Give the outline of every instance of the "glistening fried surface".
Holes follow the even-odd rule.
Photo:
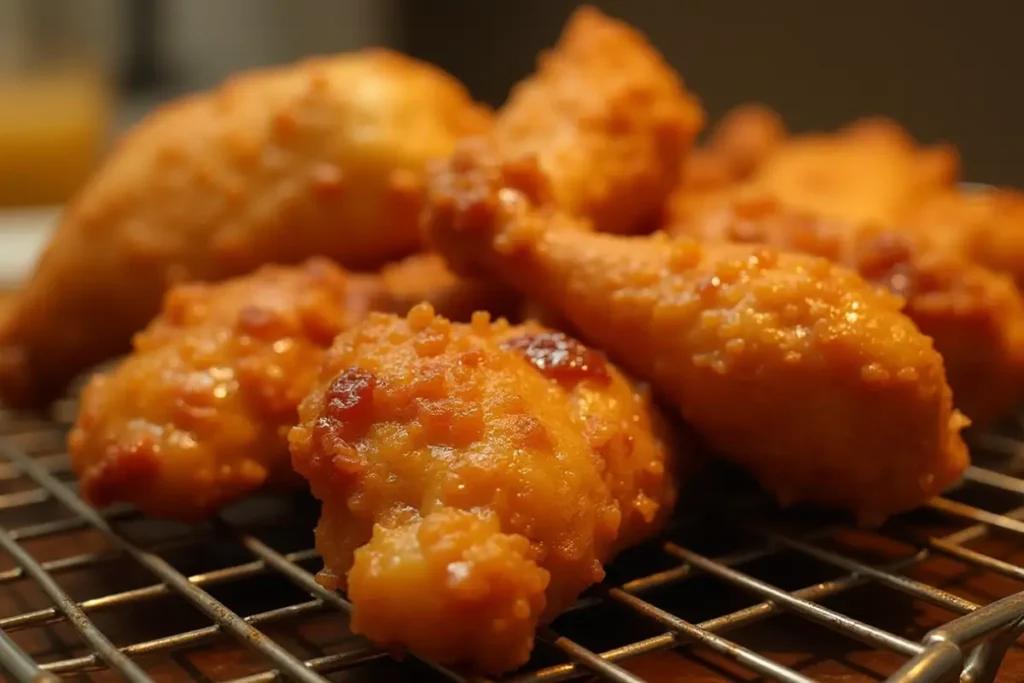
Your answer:
[[[654,533],[673,506],[677,490],[672,456],[687,457],[687,453],[669,441],[647,395],[628,383],[602,356],[563,334],[532,325],[517,328],[479,313],[469,325],[448,322],[425,304],[415,307],[405,319],[378,313],[340,337],[328,353],[314,389],[300,407],[301,422],[290,434],[293,461],[323,504],[316,545],[324,559],[328,583],[345,586],[354,607],[351,629],[382,645],[398,645],[445,664],[462,663],[491,674],[511,669],[527,661],[538,622],[552,619],[585,588],[603,578],[602,564],[620,549]]]
[[[764,244],[783,250],[819,255],[856,271],[866,280],[880,285],[906,299],[905,312],[925,334],[931,336],[943,358],[956,405],[978,427],[1007,414],[1017,404],[1024,381],[1024,304],[1011,279],[975,264],[960,251],[942,248],[941,237],[934,237],[925,231],[825,219],[809,212],[794,209],[766,194],[738,191],[705,211],[671,226],[672,232],[710,242],[736,242]]]
[[[82,394],[80,413],[68,445],[86,500],[99,507],[119,500],[134,503],[149,515],[195,521],[268,484],[288,486],[302,483],[291,471],[285,432],[297,423],[297,406],[312,384],[323,353],[336,334],[364,317],[371,308],[404,313],[420,301],[429,301],[450,316],[466,320],[479,308],[511,308],[515,303],[504,289],[454,277],[437,255],[417,255],[385,268],[381,275],[352,275],[319,258],[300,266],[266,266],[247,276],[218,283],[180,285],[169,292],[161,315],[135,339],[135,351],[110,373],[94,377]]]
[[[876,522],[894,512],[916,507],[956,480],[968,462],[960,432],[966,420],[954,410],[940,355],[901,310],[901,300],[870,285],[854,273],[812,256],[780,253],[760,245],[700,244],[690,238],[624,237],[591,233],[554,208],[537,206],[531,193],[537,184],[520,165],[507,172],[484,145],[463,145],[447,166],[430,179],[430,214],[425,222],[429,237],[455,268],[464,273],[491,272],[564,315],[583,337],[669,397],[687,420],[717,451],[748,469],[784,503],[804,501],[849,508],[865,522]]]
[[[496,118],[492,135],[506,159],[535,159],[551,181],[555,200],[572,214],[589,219],[597,230],[630,234],[650,227],[664,200],[678,178],[682,163],[704,121],[700,104],[686,90],[680,78],[637,30],[588,6],[574,11],[555,47],[540,57],[536,73],[516,86]]]
[[[417,250],[423,167],[427,160],[446,157],[459,137],[487,131],[490,115],[471,101],[463,86],[439,69],[379,48],[239,75],[212,92],[190,96],[159,109],[123,138],[107,161],[70,205],[36,270],[0,323],[0,396],[11,406],[37,406],[49,400],[84,368],[128,350],[130,338],[156,314],[166,288],[183,279],[214,280],[247,273],[261,264],[296,262],[318,254],[349,266],[373,266]]]
[[[265,267],[249,276],[219,284],[189,284],[169,291],[162,314],[135,339],[135,352],[109,374],[94,376],[83,392],[78,420],[69,437],[69,451],[85,500],[98,507],[122,500],[134,503],[148,515],[193,521],[201,519],[219,507],[268,484],[293,485],[302,482],[292,472],[287,454],[286,431],[296,423],[296,407],[314,380],[319,359],[337,334],[361,314],[362,302],[349,277],[329,262],[313,261],[299,268]]]

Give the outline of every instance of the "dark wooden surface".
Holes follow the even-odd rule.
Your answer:
[[[729,633],[730,638],[820,681],[849,683],[882,680],[906,660],[901,656],[877,650],[792,615],[781,615]],[[119,526],[141,546],[156,549],[182,573],[193,575],[251,561],[253,557],[234,539],[207,528],[190,528],[137,520]],[[218,636],[196,646],[141,657],[137,660],[156,681],[223,681],[266,670],[267,663],[226,636]],[[913,640],[957,615],[880,586],[868,585],[822,603],[830,608]],[[124,645],[210,625],[210,620],[178,596],[167,596],[150,601],[96,611],[92,618],[115,644]],[[317,506],[302,496],[253,502],[231,512],[231,519],[282,553],[310,547]],[[604,603],[565,615],[554,624],[557,631],[592,649],[606,649],[661,633],[664,629],[620,606]],[[696,577],[644,595],[650,602],[694,623],[759,602],[736,588],[709,577]],[[756,676],[700,647],[648,655],[627,663],[628,668],[650,681],[755,681]],[[343,616],[324,610],[265,626],[266,633],[303,659],[363,648],[362,642],[347,631]],[[929,559],[907,575],[982,605],[1024,589],[1023,583],[981,571],[955,559]],[[212,586],[209,592],[238,613],[247,615],[310,599],[279,576],[268,574]],[[60,585],[78,601],[153,584],[155,579],[128,559],[116,559],[101,567],[56,574]],[[842,572],[788,551],[740,566],[743,571],[788,590],[839,577]],[[750,541],[723,512],[708,510],[704,519],[683,526],[672,538],[697,552],[713,557],[748,546]],[[64,622],[12,632],[17,643],[43,663],[89,653],[74,629]],[[845,530],[830,537],[822,545],[877,565],[912,553],[914,547],[873,532]],[[336,681],[435,681],[431,671],[410,661],[402,664],[383,656],[329,676]],[[24,543],[40,561],[110,550],[109,543],[96,531],[80,530]],[[630,552],[610,568],[609,581],[622,582],[679,564],[655,544]],[[51,605],[31,580],[0,585],[0,619]],[[883,532],[944,534],[966,526],[932,513],[918,513],[894,522]],[[0,511],[0,524],[9,529],[71,515],[53,502]],[[968,545],[974,549],[1024,565],[1024,541],[998,534]],[[37,431],[11,437],[34,455],[59,452],[60,435]],[[965,489],[956,493],[959,499],[1000,512],[1020,503],[1012,497]],[[1024,648],[1012,647],[998,678],[999,683],[1024,681]],[[800,512],[775,515],[769,523],[788,529],[809,527],[814,515]],[[540,666],[565,661],[549,644],[538,644],[536,661]],[[118,681],[118,675],[101,670],[74,678],[79,681]],[[728,511],[728,498],[713,486],[702,486],[704,494]],[[0,483],[0,495],[31,488],[29,481],[8,481]],[[0,572],[13,566],[11,558],[1,557]],[[304,565],[315,572],[315,559]]]

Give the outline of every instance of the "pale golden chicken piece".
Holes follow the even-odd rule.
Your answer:
[[[714,206],[668,228],[674,234],[689,235],[706,242],[738,242],[768,245],[782,250],[804,252],[824,257],[858,272],[865,280],[882,286],[906,300],[904,311],[923,333],[934,338],[935,346],[943,357],[955,405],[970,418],[973,426],[982,426],[1011,412],[1021,396],[1024,381],[1024,303],[1011,278],[994,272],[940,246],[928,234],[903,227],[889,227],[827,219],[787,206],[776,198],[756,191],[736,190]]]
[[[679,467],[685,468],[688,451],[669,436],[646,391],[633,386],[597,352],[562,334],[534,325],[514,326],[481,312],[468,324],[451,323],[423,303],[403,318],[379,313],[339,337],[325,358],[318,381],[299,409],[301,422],[289,435],[295,469],[308,478],[314,495],[324,503],[315,541],[326,567],[320,578],[325,585],[345,588],[353,607],[351,629],[383,646],[404,647],[441,664],[461,664],[486,673],[500,673],[524,663],[530,655],[536,628],[570,605],[584,588],[603,579],[602,565],[618,551],[655,533],[675,505]]]
[[[1006,188],[953,189],[933,197],[908,211],[906,219],[909,225],[922,232],[946,249],[994,270],[1006,273],[1013,278],[1018,288],[1024,289],[1024,193]]]
[[[241,74],[212,91],[187,97],[159,109],[126,135],[81,193],[72,201],[35,271],[0,324],[0,396],[9,405],[34,408],[52,399],[83,369],[128,350],[131,337],[158,312],[163,294],[172,283],[187,280],[216,280],[246,273],[265,263],[295,263],[312,256],[325,256],[346,266],[369,267],[417,251],[423,167],[428,160],[447,157],[459,137],[487,131],[491,114],[471,100],[463,86],[441,70],[390,51],[373,49]]]
[[[688,92],[680,78],[637,30],[586,5],[571,15],[556,46],[540,56],[536,73],[514,87],[495,120],[492,137],[506,159],[536,159],[550,179],[555,200],[568,212],[589,219],[596,230],[618,233],[632,233],[651,228],[667,195],[677,181],[683,161],[703,123],[704,113],[696,98]]]
[[[510,307],[504,290],[454,277],[436,254],[411,257],[386,269],[382,275],[353,275],[320,258],[295,266],[265,266],[249,275],[217,283],[188,283],[169,290],[161,314],[135,338],[134,351],[110,372],[94,376],[83,391],[78,419],[69,437],[69,452],[86,501],[99,508],[114,502],[131,502],[150,516],[197,521],[259,489],[302,485],[291,469],[285,433],[297,423],[297,406],[314,381],[322,355],[338,333],[365,317],[371,308],[404,313],[420,301],[431,301],[448,315],[467,320],[476,309]]]
[[[880,117],[861,119],[835,133],[795,135],[764,160],[748,182],[758,189],[777,197],[788,205],[817,215],[859,223],[875,222],[890,225],[898,221],[907,210],[933,194],[943,191],[954,183],[959,172],[959,159],[954,149],[945,145],[922,147],[894,121]]]
[[[960,432],[968,421],[954,409],[941,358],[931,343],[900,310],[901,300],[820,257],[783,253],[758,245],[729,244],[703,245],[689,238],[627,237],[590,233],[553,207],[537,206],[531,192],[540,183],[521,167],[503,168],[483,145],[465,145],[431,178],[426,228],[431,241],[460,273],[490,272],[564,315],[585,339],[671,399],[686,421],[719,453],[751,471],[783,504],[802,501],[851,509],[863,523],[876,523],[892,513],[918,506],[957,480],[969,460]]]

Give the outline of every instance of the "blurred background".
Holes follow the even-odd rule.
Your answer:
[[[19,0],[0,0],[0,206],[57,205],[77,188],[116,135],[160,103],[186,92],[211,87],[237,70],[290,61],[308,55],[384,44],[440,65],[464,81],[476,97],[498,106],[513,83],[531,70],[538,51],[550,45],[577,2],[560,0]],[[1024,62],[1017,38],[1024,8],[1019,2],[939,3],[926,1],[827,3],[799,0],[733,3],[708,0],[607,0],[593,3],[641,28],[681,72],[689,86],[700,95],[713,119],[737,103],[756,99],[777,108],[794,131],[833,127],[860,115],[885,113],[903,122],[921,141],[952,141],[961,149],[967,176],[973,181],[1024,186],[1024,137],[1018,127],[1024,119],[1024,98],[1018,73]]]

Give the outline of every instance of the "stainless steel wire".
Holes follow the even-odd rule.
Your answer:
[[[204,646],[220,636],[231,635],[268,662],[267,670],[234,679],[233,683],[263,683],[280,680],[322,681],[327,673],[363,666],[389,656],[388,652],[354,637],[340,651],[311,657],[298,655],[259,630],[279,624],[334,614],[341,624],[351,607],[342,595],[321,587],[304,565],[317,556],[310,548],[285,553],[222,518],[209,531],[215,538],[232,537],[252,559],[186,577],[161,556],[176,546],[168,540],[146,551],[118,531],[114,524],[139,518],[133,509],[121,505],[98,513],[79,500],[74,485],[59,478],[69,465],[65,454],[29,454],[23,443],[49,444],[46,424],[32,423],[32,434],[16,441],[17,419],[0,415],[4,428],[0,438],[0,485],[32,483],[34,487],[0,494],[0,512],[59,504],[74,516],[41,520],[13,528],[0,528],[0,547],[17,565],[0,573],[0,587],[29,579],[49,597],[53,606],[0,615],[0,663],[14,680],[37,683],[109,668],[131,682],[150,680],[137,662],[141,657]],[[616,604],[666,630],[660,634],[599,652],[559,631],[559,622],[540,631],[540,640],[567,659],[564,663],[521,671],[502,680],[518,683],[565,680],[588,675],[619,683],[644,680],[622,663],[655,650],[696,646],[716,653],[759,676],[789,683],[810,683],[814,679],[726,636],[730,632],[786,612],[852,638],[906,657],[903,666],[886,680],[890,683],[930,683],[960,677],[963,683],[991,683],[1005,653],[1024,628],[1024,593],[981,605],[909,576],[906,572],[936,554],[1022,581],[1024,568],[965,545],[994,531],[1024,535],[1024,505],[1003,515],[951,498],[938,498],[928,506],[947,518],[972,521],[973,525],[942,538],[903,532],[898,524],[888,534],[913,548],[905,557],[876,566],[822,544],[838,530],[834,526],[798,533],[753,524],[743,530],[760,540],[754,546],[722,555],[706,555],[669,540],[661,549],[680,564],[614,585],[607,583],[579,602],[573,610],[585,610],[602,603]],[[959,615],[917,642],[822,605],[824,601],[870,582]],[[129,606],[138,607],[169,596],[186,599],[210,619],[209,625],[123,645],[114,645],[91,619],[96,613]],[[700,576],[740,589],[761,602],[694,623],[652,602],[646,595],[656,589],[669,589]],[[260,576],[280,576],[309,597],[244,617],[211,596],[207,589]],[[143,567],[155,582],[82,600],[71,599],[53,578],[66,571],[100,571],[112,563],[131,561]],[[841,571],[840,577],[786,591],[743,570],[744,566],[786,551]],[[61,622],[69,624],[83,639],[89,654],[38,664],[7,634]],[[40,561],[23,544],[88,529],[101,533],[112,548]],[[1024,480],[974,465],[964,481],[1011,495],[1024,496]],[[444,680],[484,682],[422,661]],[[1019,443],[996,441],[1000,449],[1020,449]],[[179,542],[186,547],[201,540],[187,537]]]
[[[191,583],[163,558],[138,548],[116,532],[103,517],[87,505],[65,485],[44,468],[37,465],[29,455],[0,442],[0,452],[64,505],[106,536],[118,549],[130,556],[171,588],[182,595],[244,643],[264,655],[289,676],[304,683],[319,683],[325,679],[310,670],[283,647],[269,639],[217,600]],[[119,657],[109,659],[105,654],[103,658],[124,676],[133,676],[137,666],[128,661],[129,666],[123,665]],[[82,614],[83,623],[95,628]],[[76,627],[86,635],[77,622]],[[18,561],[28,571],[29,567]]]

